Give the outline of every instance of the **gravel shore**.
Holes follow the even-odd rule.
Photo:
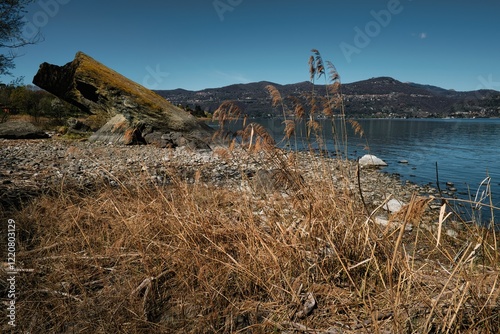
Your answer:
[[[184,148],[170,149],[158,148],[152,145],[142,146],[120,146],[86,142],[68,141],[56,139],[43,140],[0,140],[0,200],[4,211],[32,197],[64,184],[88,188],[102,181],[115,186],[123,182],[154,184],[159,185],[168,184],[173,174],[191,183],[196,180],[221,186],[247,188],[254,177],[260,170],[270,170],[274,168],[264,154],[249,154],[241,149],[228,150],[222,147],[215,147],[211,150],[191,150]],[[398,179],[372,169],[362,169],[361,174],[361,184],[366,201],[374,205],[381,204],[388,195],[407,203],[413,194],[427,196],[435,190],[411,184],[402,185]],[[310,177],[321,162],[319,158],[305,152],[296,154],[297,169],[305,180]],[[351,162],[349,180],[353,191],[357,191],[356,164]],[[336,160],[328,160],[334,178],[344,177],[335,173],[340,162]]]

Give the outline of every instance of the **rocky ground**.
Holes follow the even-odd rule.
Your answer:
[[[169,149],[152,146],[129,146],[50,139],[43,140],[0,140],[0,201],[4,210],[11,208],[34,196],[65,185],[72,185],[76,187],[90,188],[103,182],[115,187],[122,183],[160,185],[165,185],[172,181],[174,176],[191,182],[200,181],[214,184],[218,186],[238,187],[242,189],[250,189],[258,178],[268,177],[276,166],[264,152],[251,155],[241,149],[229,150],[223,147],[214,147],[210,150],[190,150],[185,148]],[[361,184],[366,202],[373,207],[382,203],[389,196],[407,204],[413,194],[427,196],[435,190],[411,184],[402,185],[399,180],[373,169],[361,169]],[[337,160],[328,160],[328,166],[324,166],[326,160],[315,157],[308,153],[300,153],[295,156],[295,165],[305,180],[317,175],[318,168],[329,170],[334,179],[348,178],[351,190],[357,192],[356,164],[350,163],[348,176],[340,174]],[[262,183],[268,183],[265,179]]]

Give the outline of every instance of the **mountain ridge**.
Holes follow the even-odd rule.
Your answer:
[[[472,91],[457,91],[436,86],[409,82],[402,82],[391,77],[376,77],[342,85],[347,116],[360,117],[459,117],[467,118],[474,117],[500,117],[500,91],[484,89]],[[284,98],[288,96],[295,96],[299,97],[312,91],[313,83],[308,81],[290,84],[279,84],[268,81],[234,84],[218,88],[211,88],[195,91],[182,89],[166,90],[156,90],[156,92],[175,104],[199,109],[211,113],[224,101],[231,100],[240,105],[244,112],[252,117],[270,117],[276,112],[271,105],[265,86],[270,85],[275,86]],[[326,85],[314,84],[315,92],[324,91]]]

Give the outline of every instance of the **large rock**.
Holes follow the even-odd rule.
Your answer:
[[[367,154],[365,155],[359,159],[359,164],[363,167],[380,167],[387,166],[387,163],[386,163],[381,159],[377,157],[374,155]]]
[[[62,99],[76,106],[85,112],[95,114],[105,113],[109,115],[110,122],[89,139],[93,141],[101,141],[128,144],[135,143],[146,143],[145,137],[148,133],[158,132],[162,134],[181,133],[184,140],[174,144],[181,146],[180,144],[192,141],[208,141],[212,133],[212,129],[207,125],[199,121],[192,115],[173,105],[164,98],[103,65],[82,52],[78,52],[73,61],[63,66],[59,66],[46,63],[41,64],[38,72],[33,79],[33,83]]]
[[[129,121],[125,118],[123,114],[118,114],[112,118],[100,129],[93,134],[89,139],[91,141],[100,141],[108,143],[121,143],[126,145],[135,144],[151,144],[163,148],[173,148],[185,146],[194,149],[210,149],[209,145],[199,137],[188,133],[173,131],[161,132],[148,125],[143,126],[140,130],[131,126]]]
[[[8,121],[10,122],[0,123],[0,138],[9,139],[38,139],[47,138],[50,136],[40,129],[35,126],[31,123],[23,121]]]

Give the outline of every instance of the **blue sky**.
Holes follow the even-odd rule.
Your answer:
[[[181,1],[155,0],[37,0],[26,15],[27,28],[24,33],[28,36],[33,34],[33,28],[39,28],[44,39],[40,43],[17,50],[15,76],[24,76],[26,84],[30,83],[40,64],[46,62],[62,65],[72,60],[77,51],[82,51],[137,82],[153,89],[170,89],[181,88],[193,90],[266,80],[282,84],[301,82],[309,79],[307,62],[312,48],[318,49],[325,59],[334,62],[344,83],[380,76],[390,76],[404,82],[408,81],[434,85],[454,90],[500,89],[500,2],[496,0],[455,0],[451,1],[411,0],[375,0],[349,1],[317,0],[185,0]],[[13,78],[0,78],[5,83]]]

